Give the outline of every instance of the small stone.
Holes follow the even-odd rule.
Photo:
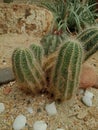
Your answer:
[[[28,107],[27,110],[31,115],[33,112],[33,111],[32,107]]]
[[[84,94],[84,96],[86,96],[92,99],[94,95],[93,94],[93,93],[88,91],[87,89]]]
[[[84,94],[84,89],[79,89],[79,94],[82,94],[80,95]]]
[[[41,108],[38,108],[37,111],[38,113],[42,111]]]
[[[80,111],[77,116],[78,119],[82,119],[86,117],[88,113],[86,112],[88,111]]]
[[[93,87],[97,89],[98,89],[98,76],[97,74],[97,79],[95,85]]]
[[[47,104],[45,108],[48,114],[51,115],[56,115],[57,114],[56,105],[55,107],[55,102],[54,102],[50,104]]]
[[[46,130],[47,128],[47,124],[43,121],[36,121],[33,126],[33,129],[36,130]]]
[[[15,79],[13,72],[11,68],[7,67],[7,68],[0,69],[0,85],[2,85],[4,83],[9,83],[10,81],[14,81]]]
[[[5,66],[7,64],[5,60],[2,61]]]
[[[91,87],[92,87],[96,84],[97,76],[96,71],[95,73],[94,67],[90,65],[85,63],[86,64],[83,64],[81,73],[80,78],[80,88],[84,88],[85,89]]]
[[[5,107],[3,103],[0,103],[0,113],[2,113],[5,109]]]
[[[23,115],[21,114],[17,116],[13,124],[13,126],[14,130],[20,130],[24,128],[26,123],[26,117]]]
[[[7,86],[9,87],[5,87],[3,90],[3,92],[6,96],[7,95],[11,92],[11,87]]]
[[[83,96],[82,100],[85,105],[89,107],[92,106],[92,100],[89,96],[85,95],[86,96]]]

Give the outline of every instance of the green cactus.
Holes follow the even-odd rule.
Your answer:
[[[43,71],[39,64],[36,60],[34,56],[29,49],[23,49],[17,48],[13,53],[12,58],[13,68],[14,74],[15,72],[16,79],[18,82],[21,88],[26,91],[30,91],[34,94],[42,90],[44,87],[46,83],[45,84],[46,80],[45,82],[45,76]]]
[[[86,60],[93,54],[97,51],[98,51],[98,27],[96,26],[92,27],[90,27],[86,29],[81,33],[77,36],[77,38],[82,44],[85,51],[84,60],[85,61]]]
[[[42,65],[42,63],[44,55],[44,51],[43,47],[39,44],[31,44],[30,47],[30,49],[33,53],[37,61]]]
[[[56,51],[60,45],[61,43],[62,45],[62,43],[66,38],[67,40],[67,36],[66,33],[62,33],[61,31],[56,31],[56,30],[52,33],[50,33],[44,36],[41,41],[43,47],[45,52],[46,57],[47,56],[52,53]]]
[[[55,65],[52,71],[52,73],[50,81],[50,85],[49,92],[53,94],[55,99],[56,100],[60,99],[61,100],[65,99],[66,100],[71,99],[71,98],[74,94],[77,89],[77,88],[79,84],[79,77],[82,63],[83,53],[83,49],[81,45],[78,41],[72,40],[68,40],[70,41],[65,42],[65,44],[61,46],[60,51],[59,49],[58,57],[57,57]]]

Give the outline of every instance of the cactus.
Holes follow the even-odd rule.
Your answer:
[[[98,27],[96,26],[92,27],[86,29],[81,33],[77,36],[77,39],[81,41],[82,44],[85,51],[84,60],[85,61],[86,60],[93,54],[97,51],[98,51]]]
[[[46,80],[45,82],[45,76],[43,71],[39,64],[36,60],[34,56],[29,49],[23,49],[17,48],[13,53],[12,57],[13,69],[13,70],[15,74],[16,79],[18,82],[21,88],[26,91],[31,91],[33,94],[37,93],[43,89],[46,83],[45,84]]]
[[[62,43],[66,38],[67,40],[67,35],[66,34],[61,32],[61,29],[60,31],[54,30],[54,32],[52,33],[50,33],[44,36],[41,41],[43,47],[45,52],[46,57],[47,56],[52,53],[56,51],[60,45],[61,43],[62,45]]]
[[[65,99],[66,100],[71,99],[71,98],[74,94],[77,89],[77,88],[79,84],[79,79],[80,73],[82,62],[83,53],[83,49],[81,45],[78,41],[72,40],[70,40],[66,42],[65,41],[64,45],[62,45],[59,51],[54,68],[53,68],[51,77],[50,81],[50,85],[49,92],[53,94],[55,99],[56,100],[60,99],[61,101]]]
[[[42,61],[44,56],[44,51],[43,47],[39,44],[32,44],[31,43],[30,48],[34,55],[37,61],[42,65]]]

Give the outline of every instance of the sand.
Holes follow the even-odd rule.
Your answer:
[[[0,86],[0,102],[4,103],[5,105],[5,111],[2,113],[0,113],[0,130],[12,130],[12,125],[16,117],[20,114],[21,114],[25,115],[27,119],[27,123],[24,129],[22,130],[32,130],[34,122],[38,120],[42,120],[46,122],[48,126],[46,130],[55,130],[58,128],[62,128],[65,130],[97,130],[98,128],[98,89],[92,88],[88,89],[88,91],[92,92],[94,95],[93,101],[93,105],[92,107],[88,107],[83,104],[81,100],[82,95],[79,92],[76,96],[74,102],[70,103],[72,104],[70,107],[68,103],[64,102],[61,104],[57,104],[56,102],[57,114],[53,116],[49,116],[46,111],[45,109],[45,105],[54,101],[47,96],[49,95],[39,95],[33,96],[35,95],[29,95],[24,93],[19,89],[17,84],[16,81],[12,82],[11,82],[8,84]],[[13,52],[16,47],[28,47],[32,42],[39,43],[39,42],[41,38],[39,37],[31,36],[24,34],[3,34],[5,35],[0,35],[0,68],[11,67],[12,67],[11,57]],[[98,53],[97,51],[87,62],[94,66],[98,74]],[[31,106],[33,110],[33,114],[28,113],[27,108]]]

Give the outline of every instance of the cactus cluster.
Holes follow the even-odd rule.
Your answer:
[[[45,84],[46,80],[45,82],[45,76],[43,71],[41,67],[40,66],[40,65],[35,58],[35,57],[30,50],[31,49],[23,49],[17,48],[13,53],[12,60],[13,68],[16,78],[17,81],[21,87],[24,91],[29,91],[27,92],[31,91],[34,94],[42,90],[44,87],[46,83]]]
[[[93,54],[97,51],[98,51],[98,30],[97,26],[94,27],[90,27],[86,29],[79,34],[75,37],[74,38],[68,37],[70,38],[66,40],[62,40],[62,42],[58,44],[58,40],[56,40],[60,37],[55,36],[55,39],[53,39],[54,36],[50,38],[47,37],[44,41],[42,45],[31,44],[29,48],[21,49],[22,48],[17,48],[13,53],[12,58],[13,68],[16,78],[17,82],[19,83],[21,87],[27,91],[31,91],[33,94],[37,93],[45,88],[50,94],[54,95],[54,99],[57,100],[68,100],[72,98],[76,93],[77,89],[78,89],[80,76],[82,63],[86,60]],[[48,39],[48,45],[47,42],[46,42]],[[49,51],[52,50],[54,51]]]

